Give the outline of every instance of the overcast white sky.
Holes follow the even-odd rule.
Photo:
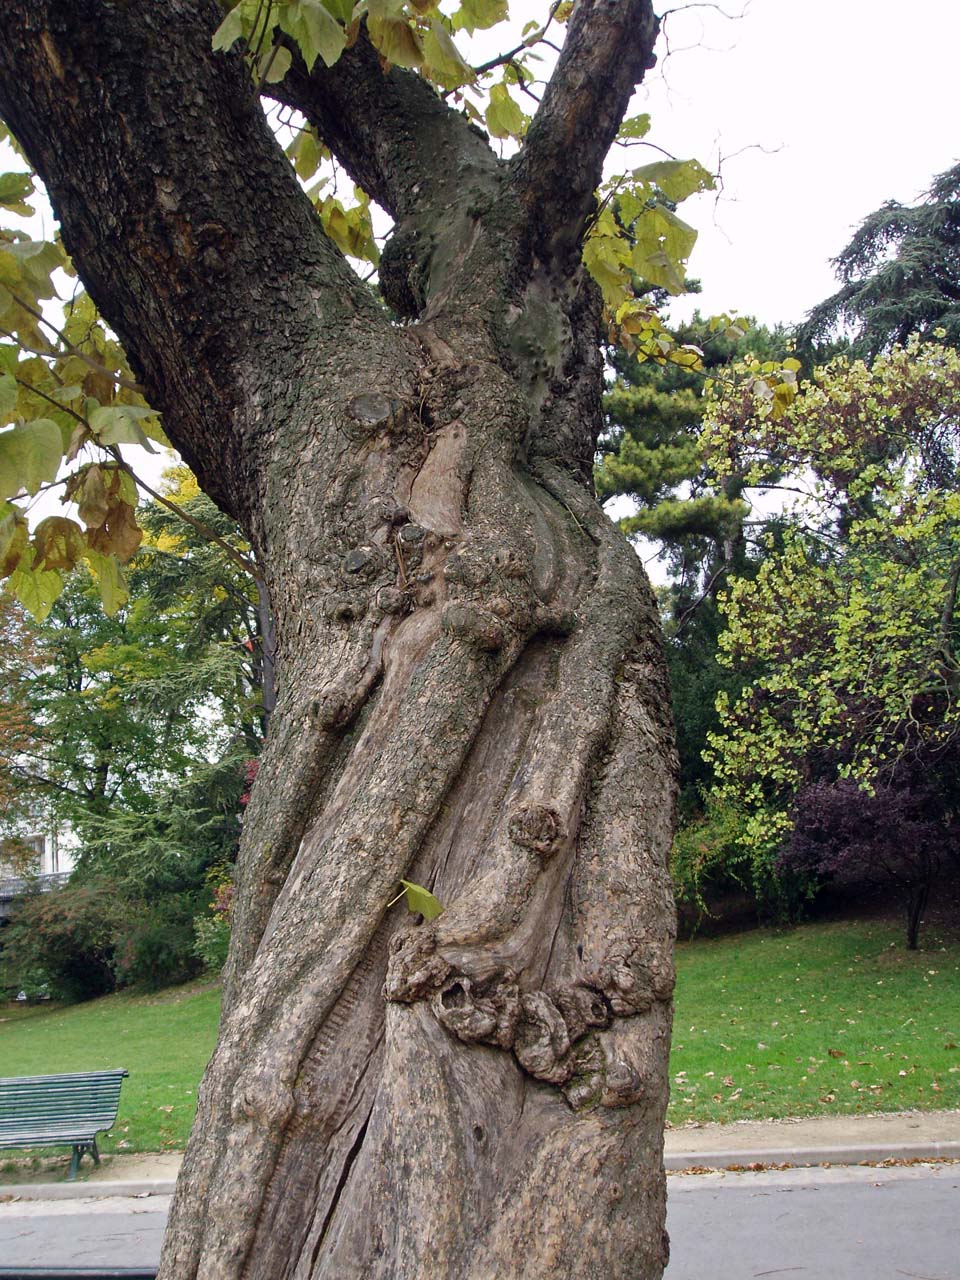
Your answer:
[[[829,259],[842,249],[859,220],[886,200],[916,201],[934,176],[960,159],[956,65],[960,42],[960,2],[952,0],[808,0],[721,0],[720,4],[659,0],[665,32],[658,45],[659,63],[638,91],[630,112],[649,111],[654,119],[649,140],[682,158],[694,156],[713,170],[722,156],[723,191],[690,199],[680,212],[701,232],[689,269],[703,284],[703,294],[692,304],[709,313],[732,309],[770,323],[795,321],[836,287]],[[510,26],[518,31],[526,21],[543,18],[547,0],[511,0]],[[500,29],[479,34],[467,57],[487,57],[510,44]],[[655,156],[641,147],[628,150],[615,148],[607,169],[620,172]]]
[[[837,286],[828,260],[844,247],[858,221],[889,198],[911,203],[928,187],[931,178],[960,160],[957,96],[957,57],[960,50],[960,5],[954,0],[804,0],[803,4],[777,0],[723,0],[724,10],[744,17],[730,22],[708,5],[673,13],[665,22],[671,53],[660,43],[661,64],[641,89],[636,101],[653,115],[652,139],[680,157],[695,156],[712,169],[719,154],[731,157],[723,166],[724,189],[716,206],[709,195],[690,200],[680,212],[701,231],[689,270],[704,283],[699,305],[707,314],[733,308],[768,323],[796,321]],[[753,145],[777,152],[751,150],[733,154]]]
[[[689,200],[680,212],[701,232],[689,272],[703,282],[703,294],[675,305],[678,318],[696,306],[709,314],[731,309],[768,323],[795,322],[836,287],[829,259],[842,249],[858,221],[888,198],[913,202],[933,178],[960,159],[956,63],[960,42],[960,4],[955,0],[834,0],[721,0],[729,20],[714,5],[661,0],[660,11],[675,3],[658,48],[660,63],[638,92],[630,112],[649,111],[654,119],[650,140],[683,158],[695,156],[711,169],[724,156],[722,193]],[[546,0],[511,0],[511,26],[543,18]],[[621,171],[654,157],[649,151],[615,149],[610,171]],[[481,58],[509,46],[502,30],[477,39]]]

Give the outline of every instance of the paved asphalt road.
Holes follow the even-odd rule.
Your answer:
[[[668,1183],[668,1226],[671,1237],[671,1260],[665,1280],[892,1280],[960,1280],[960,1163],[937,1166],[878,1169],[863,1168],[797,1169],[769,1173],[672,1176]]]
[[[99,1266],[133,1267],[157,1265],[170,1200],[170,1196],[152,1196],[143,1198],[69,1199],[53,1201],[24,1201],[0,1205],[0,1268],[12,1268],[17,1266],[89,1268]]]
[[[666,1280],[946,1280],[960,1280],[960,1163],[932,1167],[799,1169],[780,1172],[673,1176],[669,1179],[668,1222],[672,1238],[672,1258]],[[20,1266],[155,1266],[170,1198],[169,1197],[0,1204],[0,1269]]]

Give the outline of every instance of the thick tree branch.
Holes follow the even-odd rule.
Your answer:
[[[386,75],[381,68],[379,56],[363,32],[355,44],[329,69],[318,59],[311,74],[293,47],[293,65],[281,83],[264,87],[264,92],[279,102],[301,112],[358,185],[398,221],[426,209],[439,207],[458,191],[470,169],[492,170],[498,163],[483,134],[468,123],[465,117],[446,105],[426,81],[412,72],[393,67]]]
[[[600,181],[604,159],[613,142],[635,88],[655,60],[652,50],[660,28],[650,0],[578,0],[570,17],[563,50],[522,149],[515,161],[516,190],[526,209],[528,232],[539,255],[559,255],[578,244],[585,222],[593,206],[593,194]]]
[[[275,422],[277,377],[289,387],[302,381],[305,355],[333,360],[344,333],[355,320],[377,324],[376,304],[327,238],[264,119],[241,57],[211,52],[210,37],[222,14],[215,0],[154,0],[144,7],[113,0],[10,0],[0,10],[0,110],[46,184],[66,244],[95,302],[121,339],[152,403],[164,413],[166,431],[217,501],[239,516],[247,498],[244,477],[250,451]]]

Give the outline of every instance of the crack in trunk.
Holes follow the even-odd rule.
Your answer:
[[[320,1252],[325,1242],[329,1226],[333,1217],[340,1205],[341,1198],[344,1191],[355,1161],[362,1148],[369,1124],[372,1105],[348,1153],[339,1179],[325,1216],[316,1244],[313,1249],[309,1274],[312,1275]]]

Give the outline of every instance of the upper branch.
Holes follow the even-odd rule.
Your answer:
[[[528,233],[539,254],[560,254],[577,246],[593,204],[593,195],[601,179],[603,165],[637,84],[656,61],[652,51],[660,27],[650,0],[578,0],[568,22],[567,36],[559,59],[515,164],[517,192],[525,208]]]
[[[277,385],[298,385],[304,350],[330,357],[358,315],[375,324],[376,305],[325,234],[264,119],[242,58],[211,52],[211,36],[222,14],[216,0],[158,0],[135,5],[119,0],[6,0],[0,8],[0,110],[47,186],[68,251],[97,306],[121,339],[151,402],[164,414],[165,429],[212,495],[237,516],[250,506],[250,451],[271,422]]]
[[[449,192],[456,191],[469,167],[492,170],[498,162],[483,134],[468,123],[465,117],[445,104],[430,85],[419,75],[395,67],[384,73],[379,56],[363,30],[355,43],[329,69],[318,59],[311,74],[295,50],[293,64],[281,83],[264,87],[272,98],[301,112],[357,183],[396,220],[444,204]]]

